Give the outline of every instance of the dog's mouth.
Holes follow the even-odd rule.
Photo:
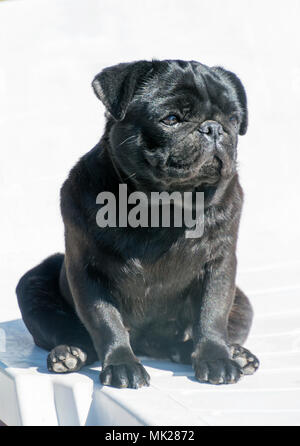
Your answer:
[[[223,161],[220,157],[216,156],[214,156],[211,160],[205,163],[201,166],[200,171],[204,173],[208,176],[212,176],[221,175],[222,170],[223,166]]]
[[[188,187],[203,184],[217,184],[223,176],[225,179],[228,175],[229,177],[234,170],[234,166],[229,157],[225,154],[215,151],[215,153],[210,155],[208,154],[198,153],[193,157],[189,157],[183,158],[170,156],[165,160],[163,156],[160,158],[156,155],[150,157],[147,152],[145,158],[151,168],[149,170],[149,175],[165,187],[176,187]]]
[[[217,156],[213,156],[212,158],[203,162],[199,156],[196,160],[191,161],[187,159],[169,159],[166,166],[169,173],[179,175],[205,174],[205,176],[210,176],[215,177],[221,175],[222,168],[223,166],[223,162],[221,158]]]
[[[187,170],[191,169],[194,165],[195,163],[193,162],[192,164],[191,162],[187,160],[182,160],[172,159],[168,161],[167,166],[169,168],[183,170]]]

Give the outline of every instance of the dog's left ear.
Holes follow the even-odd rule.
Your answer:
[[[132,99],[139,84],[152,67],[152,63],[147,61],[137,61],[139,62],[123,63],[103,69],[94,79],[92,85],[95,93],[105,106],[111,115],[117,120],[122,120],[125,116],[129,104]]]
[[[229,82],[236,92],[242,110],[243,116],[242,121],[240,127],[239,134],[242,135],[246,134],[248,125],[248,117],[247,98],[245,90],[243,85],[240,79],[232,72],[228,71],[221,67],[213,67],[213,71],[220,75],[225,81]]]

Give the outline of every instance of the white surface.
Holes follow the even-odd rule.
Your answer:
[[[191,0],[187,3],[175,0],[130,1],[102,0],[22,0],[0,3],[0,182],[1,224],[0,239],[1,253],[0,344],[2,366],[0,376],[0,419],[11,424],[300,424],[300,307],[299,248],[300,244],[298,195],[300,187],[299,166],[300,33],[299,28],[300,4],[298,0],[281,1],[239,0]],[[30,336],[19,322],[9,322],[20,318],[14,291],[18,279],[26,271],[51,253],[63,250],[63,227],[59,211],[59,188],[76,160],[99,140],[103,126],[103,108],[93,94],[90,85],[93,76],[105,66],[118,62],[152,57],[194,59],[210,65],[223,65],[240,75],[248,92],[250,124],[248,134],[240,139],[240,169],[245,198],[239,245],[239,283],[247,294],[253,297],[256,319],[248,345],[262,360],[262,367],[255,376],[246,378],[235,386],[213,387],[192,382],[192,369],[147,360],[153,384],[149,389],[129,390],[101,389],[96,369],[85,369],[82,373],[64,376],[46,374],[45,363],[46,353],[33,346]]]
[[[49,374],[46,367],[46,352],[35,346],[22,321],[17,320],[0,323],[0,329],[7,339],[2,339],[2,352],[0,356],[0,419],[10,425],[152,425],[199,425],[300,425],[300,308],[299,301],[300,279],[296,271],[300,266],[295,264],[295,270],[289,277],[289,287],[283,280],[277,290],[266,290],[262,293],[251,289],[251,282],[259,282],[260,273],[246,273],[240,276],[240,283],[248,286],[257,313],[251,336],[247,345],[261,359],[261,367],[255,375],[244,377],[238,384],[226,386],[212,386],[195,382],[192,367],[173,364],[167,361],[157,361],[150,358],[141,358],[151,377],[151,386],[137,391],[129,389],[115,389],[101,386],[99,382],[99,366],[86,367],[79,373],[64,375]],[[290,303],[283,307],[282,300]]]

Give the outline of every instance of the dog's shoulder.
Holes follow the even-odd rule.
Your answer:
[[[71,170],[67,178],[61,187],[60,196],[61,211],[64,221],[75,221],[88,215],[95,206],[96,198],[98,193],[106,189],[110,174],[108,164],[106,161],[104,151],[100,141],[95,147],[79,159],[79,160]]]
[[[222,193],[219,190],[220,196],[216,203],[204,209],[204,221],[205,227],[204,234],[206,241],[210,247],[211,258],[219,257],[231,251],[236,249],[239,223],[241,215],[243,202],[243,192],[237,173],[231,180],[225,189]]]

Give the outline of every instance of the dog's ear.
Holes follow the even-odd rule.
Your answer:
[[[106,68],[97,75],[93,80],[92,85],[95,93],[105,106],[111,115],[117,120],[122,120],[126,113],[127,108],[139,84],[143,78],[152,68],[152,63],[147,61],[137,61],[139,62],[123,63],[110,67]]]
[[[245,90],[243,85],[241,81],[234,73],[227,70],[221,67],[213,67],[213,70],[221,76],[225,81],[227,80],[235,90],[242,110],[243,116],[242,121],[240,127],[239,134],[242,135],[246,134],[248,125],[248,117],[247,98]]]

